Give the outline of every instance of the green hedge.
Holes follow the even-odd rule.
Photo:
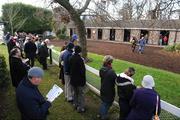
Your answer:
[[[176,44],[175,49],[176,51],[180,51],[180,44]]]
[[[180,44],[175,44],[173,45],[169,45],[164,48],[165,51],[174,52],[174,51],[179,52],[180,50]]]
[[[0,55],[0,89],[5,89],[9,86],[10,82],[9,71],[8,71],[6,63],[5,58],[4,56]]]
[[[60,29],[56,32],[56,36],[61,40],[69,40],[70,38],[70,37],[66,35],[66,31],[67,31],[66,27],[62,27],[64,28]]]
[[[175,51],[175,45],[169,45],[165,47],[164,50],[171,52]]]

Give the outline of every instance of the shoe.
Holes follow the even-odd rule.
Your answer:
[[[77,107],[77,112],[80,113],[84,113],[86,111],[85,108],[83,108]]]
[[[76,111],[78,106],[75,104],[75,103],[73,103],[73,107]]]
[[[73,100],[67,100],[67,102],[71,103],[72,104],[73,104]]]
[[[99,115],[98,113],[97,118],[100,119],[101,117],[100,113]]]

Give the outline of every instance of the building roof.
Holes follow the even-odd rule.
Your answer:
[[[88,27],[116,27],[123,28],[136,29],[140,28],[157,29],[180,29],[180,20],[133,20],[125,21],[121,20],[111,21],[104,22],[106,21],[100,22],[99,22],[91,20],[86,20],[85,22],[85,26]],[[75,27],[73,22],[70,22],[68,25],[69,28],[73,28]]]

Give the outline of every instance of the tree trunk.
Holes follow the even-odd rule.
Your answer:
[[[86,35],[86,31],[84,23],[80,18],[80,14],[79,16],[74,16],[73,14],[72,19],[74,22],[77,29],[79,39],[79,43],[82,49],[82,57],[86,59],[87,57],[87,44]]]
[[[75,25],[77,29],[79,39],[79,43],[82,48],[82,57],[87,60],[87,46],[86,35],[86,31],[84,23],[81,19],[80,16],[80,12],[79,14],[77,10],[76,12],[76,8],[75,10],[70,4],[69,1],[65,0],[54,0],[57,2],[62,6],[68,11],[70,15],[72,20],[73,20]]]

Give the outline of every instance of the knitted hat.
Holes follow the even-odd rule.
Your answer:
[[[28,77],[35,77],[42,78],[44,74],[44,71],[39,67],[31,67],[33,68],[29,69],[28,73]]]
[[[152,89],[155,85],[153,77],[150,75],[145,75],[143,78],[142,82],[142,86],[145,88]]]
[[[73,34],[72,38],[73,40],[77,40],[78,38],[77,34]]]

